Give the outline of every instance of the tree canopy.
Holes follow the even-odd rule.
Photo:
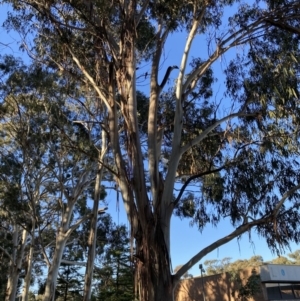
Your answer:
[[[172,300],[174,288],[183,275],[209,252],[247,232],[255,231],[266,240],[272,251],[280,253],[292,241],[299,242],[299,120],[299,37],[300,5],[298,1],[284,0],[247,1],[221,0],[217,1],[115,0],[111,1],[27,0],[1,0],[12,5],[5,25],[8,30],[17,30],[22,39],[22,49],[29,54],[40,77],[47,78],[49,74],[56,88],[51,90],[53,98],[43,98],[42,105],[57,112],[59,126],[47,132],[60,141],[67,141],[69,148],[65,152],[65,170],[60,163],[62,149],[46,153],[53,168],[53,174],[66,177],[73,173],[76,177],[56,182],[67,203],[72,207],[82,196],[87,197],[90,185],[82,178],[92,180],[99,167],[106,170],[104,181],[114,181],[117,194],[121,194],[130,225],[131,242],[135,260],[135,291],[143,301]],[[170,249],[171,216],[189,219],[201,232],[209,223],[216,227],[224,218],[231,223],[232,232],[200,250],[173,275],[171,266]],[[170,36],[186,33],[184,49],[177,65],[172,62],[160,79],[160,71],[165,47]],[[64,215],[68,223],[62,223],[62,229],[56,239],[65,245],[72,214]],[[53,301],[55,271],[46,288],[45,301]],[[1,112],[21,93],[14,89],[12,95],[2,99]],[[222,78],[224,95],[219,95],[215,89],[216,77]],[[216,66],[221,62],[226,62],[222,67],[222,76],[216,73]],[[67,195],[66,190],[71,182],[76,193]],[[138,91],[140,81],[147,86],[148,92]],[[8,63],[3,62],[0,67],[5,74]],[[175,82],[169,82],[171,74],[176,74]],[[61,254],[55,253],[59,262]],[[29,85],[29,92],[35,89]],[[71,163],[76,161],[77,169]]]

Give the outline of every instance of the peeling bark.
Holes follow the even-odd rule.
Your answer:
[[[139,299],[147,301],[173,301],[173,291],[174,289],[170,266],[169,252],[165,242],[163,230],[161,225],[158,221],[148,222],[148,230],[144,233],[140,239],[136,239],[136,244],[137,252],[136,256],[137,260],[136,273],[138,287]]]

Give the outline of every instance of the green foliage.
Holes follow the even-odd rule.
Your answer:
[[[282,264],[286,265],[288,264],[292,264],[292,261],[288,259],[288,258],[284,256],[279,256],[281,257],[278,257],[272,260],[271,263],[276,264]]]
[[[261,282],[260,277],[257,273],[255,269],[253,269],[245,284],[243,285],[242,283],[238,291],[238,297],[241,298],[242,301],[247,300],[250,298],[252,298],[256,295],[261,292]]]
[[[300,250],[297,250],[293,252],[288,254],[288,256],[290,259],[291,261],[292,259],[293,264],[295,264],[299,265],[300,263]]]
[[[205,273],[206,275],[210,275],[222,273],[227,272],[229,269],[231,258],[224,258],[221,260],[208,260],[204,261],[205,269]]]
[[[221,260],[207,260],[203,263],[206,267],[206,275],[212,275],[227,272],[230,276],[230,280],[233,281],[238,288],[238,297],[243,301],[247,300],[252,297],[254,297],[257,293],[261,292],[260,276],[257,274],[257,270],[254,268],[263,265],[263,258],[260,256],[254,256],[247,260],[238,260],[231,263],[231,258],[224,258]],[[250,276],[246,280],[246,281],[241,278],[241,272],[249,267],[253,268]],[[233,290],[233,297],[235,293]]]
[[[94,167],[97,150],[91,140],[93,138],[98,139],[98,135],[93,137],[72,122],[76,114],[80,119],[80,110],[76,112],[64,103],[68,93],[56,73],[48,69],[43,69],[38,65],[25,66],[18,60],[7,56],[2,58],[1,70],[4,82],[0,86],[2,100],[1,105],[0,145],[1,151],[0,169],[2,174],[0,180],[0,192],[1,218],[6,225],[6,231],[1,231],[1,244],[9,254],[12,254],[11,238],[10,231],[16,224],[28,230],[30,235],[35,234],[35,249],[34,269],[32,274],[37,276],[36,280],[43,283],[41,264],[37,265],[37,261],[44,262],[43,251],[51,258],[54,251],[53,242],[60,222],[58,217],[66,208],[69,200],[85,168],[90,168],[91,184],[96,172]],[[72,221],[88,212],[86,201],[89,191],[86,189],[76,196],[79,200]],[[28,246],[24,255],[22,270],[26,271]],[[71,279],[61,281],[71,286]],[[101,198],[105,198],[106,192],[102,188]],[[36,227],[32,230],[32,222],[34,218]],[[83,252],[81,247],[81,259],[83,261]],[[76,237],[75,232],[72,239]]]
[[[208,275],[212,275],[227,272],[233,272],[235,273],[243,270],[249,267],[257,267],[261,266],[264,262],[263,263],[263,258],[260,256],[254,256],[249,259],[243,260],[237,260],[233,262],[231,262],[231,258],[226,257],[221,260],[208,260],[204,261],[205,268],[207,276]]]
[[[102,258],[101,266],[95,270],[95,277],[100,285],[96,288],[97,296],[97,300],[114,301],[128,301],[132,300],[134,295],[133,286],[133,265],[131,257],[128,235],[125,226],[118,226],[114,228],[108,241],[109,244],[106,246],[106,250]]]
[[[298,96],[297,75],[299,71],[299,39],[294,33],[282,34],[282,29],[272,26],[263,34],[259,31],[244,35],[237,43],[248,44],[244,55],[237,55],[225,69],[227,93],[239,112],[244,112],[248,114],[225,125],[216,126],[207,137],[183,153],[177,169],[177,179],[185,188],[196,183],[200,187],[193,193],[183,193],[176,203],[176,215],[188,218],[202,230],[209,222],[216,226],[222,218],[229,216],[234,227],[248,221],[248,215],[253,219],[261,218],[270,212],[278,200],[274,188],[283,194],[297,182],[297,167],[298,135],[299,111],[296,104]],[[11,13],[6,24],[21,31],[20,14],[26,19],[33,14],[41,24],[37,32],[34,24],[28,23],[28,28],[34,32],[34,53],[43,58],[51,70],[64,70],[63,77],[59,71],[50,73],[56,84],[68,95],[80,100],[89,113],[94,101],[91,85],[85,79],[85,69],[106,96],[109,64],[115,60],[113,47],[108,47],[111,41],[108,36],[118,44],[133,24],[130,18],[136,17],[143,4],[137,1],[134,14],[127,16],[118,5],[99,1],[88,7],[83,3],[76,1],[63,5],[55,1],[36,10],[36,4],[29,1],[21,5],[12,0],[16,14]],[[190,29],[192,21],[203,12],[205,2],[199,1],[186,3],[181,1],[150,1],[134,30],[134,39],[138,63],[151,59],[158,44],[155,24],[162,21],[161,28],[168,28],[170,32]],[[215,80],[212,68],[207,68],[187,86],[182,96],[183,124],[180,146],[184,147],[219,120],[219,104],[213,100],[213,84]],[[159,171],[164,179],[168,176],[168,167],[166,163],[170,158],[173,138],[175,109],[174,88],[159,95],[157,117],[158,127],[163,130],[163,143]],[[205,33],[208,29],[216,31],[209,43],[222,45],[223,33],[217,31],[224,20],[225,8],[236,1],[224,1],[209,4],[198,27],[198,33]],[[241,32],[268,13],[258,4],[241,3],[237,8],[238,12],[230,17],[228,35]],[[266,237],[270,247],[276,248],[276,243],[286,246],[289,239],[299,240],[292,221],[298,216],[298,203],[289,215],[288,237],[283,235],[282,228],[269,225],[258,227],[258,233]],[[79,146],[95,158],[96,151],[88,142],[92,135],[96,144],[99,127],[90,131],[81,123],[77,123],[67,136],[74,138],[71,147]],[[142,93],[137,93],[137,118],[143,138],[147,136],[148,97]],[[278,8],[289,5],[287,16],[297,16],[297,8],[289,1],[266,1],[267,7]],[[190,69],[186,77],[210,61],[205,58],[197,57],[190,60]],[[129,139],[124,128],[119,134],[119,142],[125,153]],[[44,69],[39,66],[31,78],[47,77]],[[64,110],[62,114],[69,123],[76,113]],[[0,66],[4,74],[8,74],[7,64],[20,66],[18,62],[11,63],[8,58],[7,63]],[[101,112],[100,117],[92,119],[93,124],[106,124]],[[122,112],[117,118],[121,130],[126,122]],[[295,17],[285,19],[289,24],[295,26],[299,20]],[[85,120],[100,113],[78,114]],[[283,208],[277,221],[284,223]],[[14,82],[23,77],[16,71]],[[70,174],[71,168],[67,165],[65,176]],[[79,59],[80,65],[76,64],[73,56]],[[50,156],[48,163],[56,161]],[[116,71],[121,67],[116,63]],[[276,177],[275,169],[280,176]]]
[[[66,265],[62,264],[60,268],[59,276],[57,280],[56,293],[55,301],[56,299],[57,301],[64,300],[73,300],[77,298],[78,299],[82,298],[82,293],[84,280],[84,276],[81,271],[80,273],[78,267],[74,266]],[[71,259],[75,260],[78,258],[74,257]]]
[[[155,45],[155,28],[151,23],[150,21],[144,18],[139,22],[139,23],[137,27],[137,36],[136,47],[140,55],[139,59],[142,61],[146,61],[151,59],[151,55]]]
[[[296,250],[296,251],[287,254],[287,257],[283,256],[279,256],[276,258],[270,261],[270,263],[277,264],[290,264],[300,265],[300,250]]]

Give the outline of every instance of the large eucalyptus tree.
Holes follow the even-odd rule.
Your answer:
[[[103,119],[101,125],[108,133],[110,159],[106,166],[110,171],[121,193],[131,227],[131,235],[135,245],[136,271],[136,289],[140,300],[172,300],[174,288],[183,274],[209,252],[253,228],[266,239],[271,248],[279,249],[293,240],[299,241],[299,212],[298,139],[299,111],[298,107],[299,37],[294,29],[299,27],[300,5],[298,1],[281,0],[248,2],[228,0],[212,1],[208,0],[174,1],[159,0],[67,1],[10,0],[15,14],[10,14],[7,26],[18,30],[24,40],[23,46],[32,57],[48,67],[58,69],[63,77],[73,77],[86,91],[96,93],[95,105],[105,108],[108,122]],[[216,226],[221,219],[229,218],[233,227],[233,232],[201,250],[173,275],[170,256],[170,223],[173,212],[178,215],[190,218],[201,229],[210,222]],[[160,82],[159,72],[165,46],[170,35],[176,35],[181,31],[185,32],[187,37],[179,65],[169,67]],[[212,90],[214,66],[227,58],[228,65],[224,67],[226,98],[217,99]],[[137,92],[137,74],[149,82],[149,99],[145,102]],[[199,57],[191,59],[192,44],[197,36],[202,37]],[[166,92],[168,81],[173,70],[178,69],[174,85]],[[150,70],[139,73],[145,61],[150,62]],[[240,49],[231,62],[233,48]],[[50,294],[43,300],[52,301],[54,294]],[[198,189],[187,190],[193,183]],[[176,184],[179,189],[179,193],[173,192]]]

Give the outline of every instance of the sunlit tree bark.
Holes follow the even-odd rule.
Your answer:
[[[222,16],[234,1],[192,1],[187,3],[180,1],[118,1],[97,4],[87,1],[78,3],[66,1],[39,2],[27,0],[14,7],[26,15],[26,8],[36,15],[40,26],[37,32],[36,49],[28,53],[35,59],[43,57],[45,63],[60,70],[63,75],[72,76],[95,92],[100,103],[105,106],[108,113],[108,143],[114,164],[107,164],[121,192],[135,245],[136,271],[136,287],[141,301],[172,301],[175,285],[185,273],[208,253],[254,228],[267,239],[270,247],[285,246],[289,240],[298,240],[298,233],[294,225],[298,212],[297,198],[299,185],[294,159],[299,150],[297,142],[293,145],[293,151],[286,151],[294,142],[285,140],[287,131],[290,140],[293,135],[298,142],[298,131],[281,124],[278,120],[285,122],[292,111],[295,127],[299,126],[295,103],[298,96],[297,85],[293,85],[298,71],[297,63],[290,66],[284,50],[287,45],[293,46],[296,62],[299,56],[297,41],[290,37],[291,44],[287,43],[273,28],[278,26],[278,18],[299,24],[299,3],[295,1],[280,2],[264,1],[262,7],[242,3],[229,20],[227,32],[222,26]],[[170,247],[171,217],[174,212],[190,217],[201,229],[209,222],[217,225],[221,218],[229,218],[234,228],[231,233],[204,248],[186,263],[173,275],[171,270]],[[243,45],[248,53],[237,63],[230,64],[226,71],[226,87],[231,98],[230,103],[221,115],[219,110],[222,100],[218,103],[209,98],[209,85],[204,83],[209,77],[211,68],[232,49]],[[163,80],[159,83],[158,74],[165,44],[169,35],[182,28],[186,29],[187,37],[180,65],[168,68]],[[150,78],[150,90],[147,117],[147,129],[143,130],[140,124],[137,95],[137,74],[140,63],[150,58],[152,71],[143,75]],[[191,60],[191,49],[196,37],[206,32],[209,37],[208,52],[204,59]],[[49,275],[44,301],[53,301],[57,272],[53,269]],[[277,89],[268,77],[268,63],[274,75],[284,65],[283,88]],[[143,53],[139,46],[143,34],[139,27],[146,19],[150,34],[144,46],[149,52],[139,58],[138,54]],[[67,228],[58,233],[57,257],[53,260],[55,265],[59,264]],[[175,69],[179,73],[171,93],[163,93],[170,75]],[[188,202],[187,186],[196,182],[201,186],[197,196]],[[282,237],[284,223],[288,223],[289,238]],[[178,195],[174,195],[175,184],[181,185]],[[162,167],[162,155],[168,160],[167,166]],[[274,167],[282,176],[272,174]],[[260,58],[254,55],[259,49],[262,54]],[[210,213],[207,208],[213,208],[217,214]],[[280,46],[282,51],[277,56],[276,52]],[[267,147],[268,153],[263,151],[262,147]],[[268,59],[271,55],[279,60]],[[289,74],[290,68],[294,70],[293,74]],[[287,155],[280,158],[279,153]],[[259,67],[266,67],[263,72]],[[288,199],[290,207],[286,206]]]

